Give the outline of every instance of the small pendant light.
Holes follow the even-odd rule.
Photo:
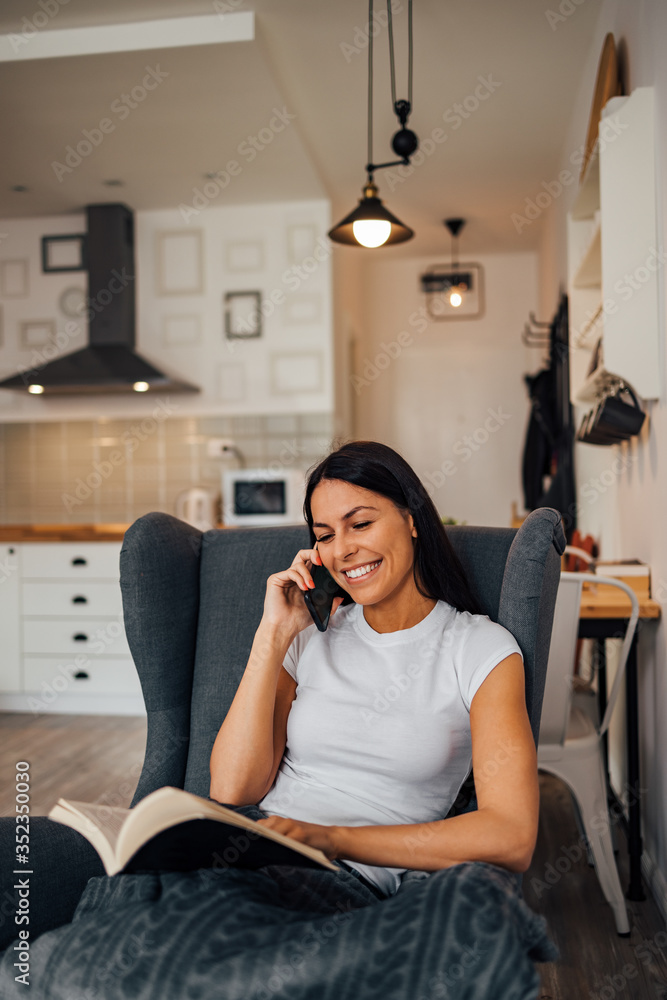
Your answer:
[[[363,196],[357,207],[328,233],[333,242],[370,248],[404,242],[412,238],[414,232],[389,211],[378,196],[378,189],[374,182],[374,172],[379,169],[400,164],[407,165],[418,146],[418,137],[405,125],[411,110],[412,90],[412,0],[408,3],[409,39],[408,100],[396,101],[393,32],[391,3],[388,3],[388,25],[393,107],[402,128],[392,137],[392,150],[402,159],[378,165],[373,163],[372,148],[373,53],[373,0],[369,0],[368,121],[368,145],[367,182],[363,189]]]

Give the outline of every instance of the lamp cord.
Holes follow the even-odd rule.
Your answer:
[[[373,0],[369,0],[369,40],[368,51],[369,55],[368,64],[368,134],[367,142],[368,150],[368,164],[373,165],[372,142],[373,94],[373,20],[374,15],[373,6]],[[373,181],[373,173],[370,171],[368,175],[369,181]]]
[[[391,5],[392,0],[387,0],[389,48],[392,98],[394,112],[399,118],[401,126],[404,127],[411,110],[412,102],[413,54],[412,0],[408,0],[408,101],[396,101],[394,44],[393,39],[393,19]],[[409,162],[409,158],[404,157],[400,160],[378,165],[374,165],[372,152],[373,136],[373,72],[374,0],[369,0],[369,12],[368,29],[369,33],[368,48],[368,128],[367,145],[368,159],[367,166],[368,182],[372,183],[375,169]]]
[[[396,110],[397,99],[396,94],[395,67],[394,45],[393,32],[392,0],[387,0],[389,49],[391,82],[392,106]],[[412,6],[412,0],[408,0],[408,104],[412,107],[413,52]],[[372,33],[369,40],[372,39]]]

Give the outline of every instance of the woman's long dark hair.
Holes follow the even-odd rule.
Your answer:
[[[391,500],[397,508],[412,515],[417,534],[414,544],[414,559],[413,570],[416,587],[423,596],[437,600],[443,600],[458,610],[478,614],[484,613],[472,592],[463,568],[448,538],[440,517],[426,489],[408,463],[393,449],[379,442],[367,441],[352,441],[340,447],[325,458],[309,473],[304,500],[304,515],[309,527],[312,546],[315,542],[311,504],[313,491],[322,480],[336,480],[343,481],[379,494]]]

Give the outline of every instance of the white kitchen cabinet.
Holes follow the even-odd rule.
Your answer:
[[[20,547],[14,544],[1,544],[0,552],[0,691],[13,693],[21,692],[20,592]]]
[[[611,98],[603,110],[597,146],[568,219],[568,240],[572,401],[589,407],[610,373],[627,381],[646,400],[660,397],[660,342],[658,279],[663,260],[657,241],[654,118],[654,88],[641,86],[628,97]],[[596,341],[602,336],[602,362],[592,373],[588,371]]]
[[[36,712],[111,714],[145,714],[139,680],[128,646],[123,625],[119,572],[120,542],[23,542],[4,546],[6,565],[3,582],[0,586],[0,623],[6,653],[0,673],[0,708]]]

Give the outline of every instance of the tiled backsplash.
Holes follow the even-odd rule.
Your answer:
[[[36,422],[0,424],[0,523],[130,523],[143,514],[156,509],[174,514],[177,494],[192,486],[204,486],[220,496],[221,469],[237,465],[236,459],[210,459],[205,452],[208,438],[231,438],[245,458],[247,467],[263,466],[307,469],[330,451],[333,419],[328,413],[247,417],[175,417],[155,409],[153,416],[144,419]]]

